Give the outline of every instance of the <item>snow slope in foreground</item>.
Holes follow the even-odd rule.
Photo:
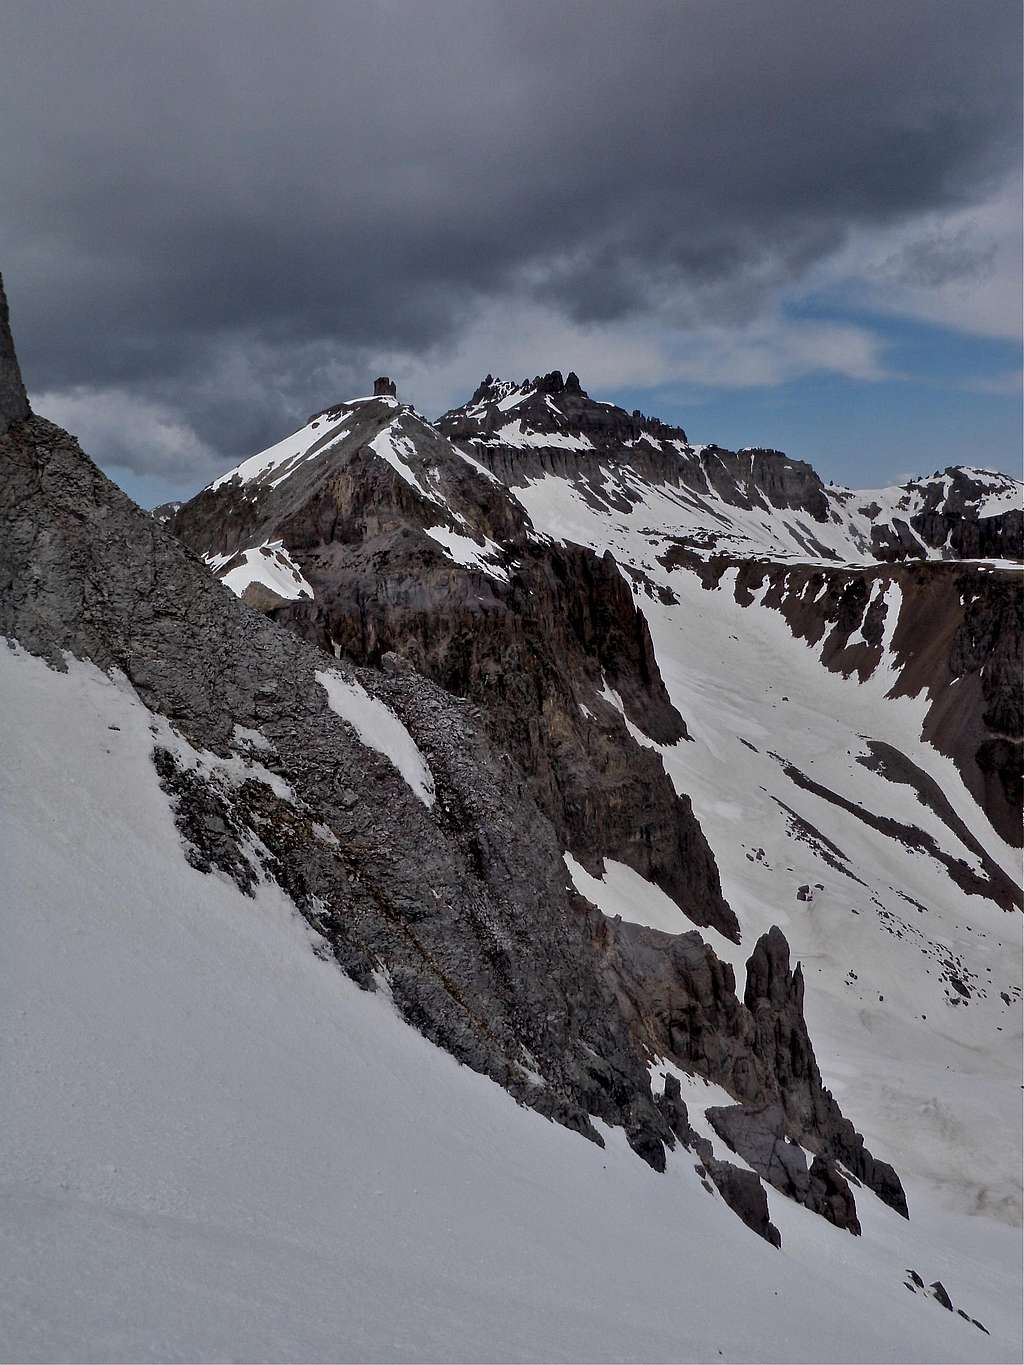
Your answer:
[[[0,1083],[6,1104],[0,1139],[0,1357],[27,1360],[721,1360],[852,1361],[1012,1360],[1017,1356],[1016,1231],[915,1208],[910,1225],[861,1191],[862,1240],[769,1193],[784,1248],[775,1252],[701,1189],[688,1153],[672,1154],[666,1175],[654,1174],[612,1131],[605,1151],[515,1105],[505,1092],[436,1049],[398,1019],[384,992],[368,997],[313,953],[308,931],[276,889],[263,887],[255,900],[187,865],[149,757],[154,736],[168,733],[126,686],[74,661],[66,675],[0,647],[0,806],[4,839],[0,981]],[[990,1327],[991,1337],[904,1286],[905,1266],[945,1283],[955,1302]]]

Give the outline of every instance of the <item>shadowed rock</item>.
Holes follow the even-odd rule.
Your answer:
[[[865,1147],[863,1137],[843,1115],[831,1093],[824,1087],[803,1014],[804,981],[800,964],[791,972],[789,946],[779,927],[773,926],[758,942],[748,962],[744,1003],[754,1022],[753,1051],[769,1064],[777,1080],[779,1097],[785,1113],[786,1132],[807,1149],[839,1161],[901,1215],[908,1218],[907,1200],[898,1176],[889,1164],[875,1160]]]
[[[781,1105],[773,1104],[760,1107],[737,1106],[708,1108],[706,1117],[720,1137],[770,1184],[789,1197],[818,1213],[834,1224],[858,1235],[861,1231],[854,1198],[848,1184],[831,1160],[815,1155],[809,1169],[803,1148],[785,1136],[785,1115]]]

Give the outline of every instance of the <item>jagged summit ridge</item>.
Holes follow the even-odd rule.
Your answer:
[[[825,483],[810,464],[768,447],[751,446],[734,451],[716,444],[691,444],[682,428],[596,400],[555,372],[518,383],[487,376],[464,406],[447,411],[435,425],[461,449],[470,453],[520,495],[520,489],[557,497],[578,496],[614,515],[633,507],[637,518],[670,531],[690,552],[704,555],[721,551],[854,563],[916,559],[1019,559],[1024,557],[1024,484],[1008,475],[956,465],[898,486],[860,491]]]
[[[499,379],[487,374],[467,404],[449,411],[437,420],[438,429],[453,440],[498,447],[503,445],[520,451],[565,449],[570,451],[604,453],[617,444],[635,443],[645,435],[656,441],[674,441],[686,446],[686,433],[682,429],[643,415],[638,409],[631,413],[611,403],[594,399],[583,389],[577,374],[570,370],[565,378],[558,369],[518,382]]]

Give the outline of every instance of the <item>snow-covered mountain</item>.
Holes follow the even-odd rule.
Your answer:
[[[733,452],[714,445],[691,445],[683,430],[590,398],[573,372],[564,380],[558,371],[517,384],[486,377],[467,405],[444,414],[437,426],[461,448],[471,450],[516,490],[541,483],[546,496],[557,491],[552,480],[561,478],[596,501],[621,511],[633,510],[638,531],[647,522],[672,531],[679,544],[703,555],[713,552],[860,563],[908,559],[1023,558],[1024,547],[1024,485],[1005,474],[960,466],[895,487],[859,491],[823,484],[810,465],[773,450],[749,449]]]
[[[7,399],[0,412],[0,598],[3,809],[11,837],[4,907],[5,1128],[0,1175],[8,1199],[2,1351],[16,1358],[997,1360],[1019,1353],[1019,935],[1015,851],[997,830],[1012,762],[990,763],[988,788],[930,739],[958,706],[969,742],[1013,744],[1014,579],[990,565],[758,561],[686,546],[672,521],[634,527],[635,501],[595,493],[583,422],[549,445],[482,444],[424,421],[379,380],[374,394],[330,409],[200,493],[165,525],[134,507],[59,429]],[[801,481],[753,460],[751,479],[799,502]],[[589,403],[577,383],[547,378],[553,409]],[[930,633],[915,617],[921,603],[942,600],[948,613]],[[634,423],[660,442],[685,438],[640,417]],[[12,344],[1,334],[0,361],[16,376]]]

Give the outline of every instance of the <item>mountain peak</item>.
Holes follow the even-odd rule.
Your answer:
[[[630,413],[612,403],[594,399],[582,387],[578,374],[571,369],[565,377],[559,369],[517,383],[487,375],[464,405],[442,415],[436,426],[451,439],[513,447],[560,447],[583,451],[600,451],[612,445],[635,442],[645,434],[657,440],[670,440],[686,445],[686,431],[645,416],[637,410]]]
[[[575,371],[570,371],[564,381],[561,371],[556,369],[545,375],[535,377],[533,385],[538,392],[554,396],[564,393],[576,394],[586,398],[586,393],[582,390],[579,378]]]

